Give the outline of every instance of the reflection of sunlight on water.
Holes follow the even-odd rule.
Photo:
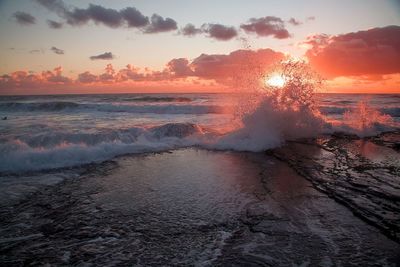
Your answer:
[[[359,140],[354,143],[359,147],[359,151],[360,155],[373,162],[377,163],[392,160],[390,159],[396,160],[398,157],[397,153],[395,152],[391,149],[383,146],[379,146],[369,141],[361,140]]]

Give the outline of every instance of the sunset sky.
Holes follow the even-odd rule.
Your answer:
[[[379,0],[327,1],[232,1],[144,0],[132,1],[122,0],[84,1],[40,0],[0,0],[0,59],[0,94],[54,94],[87,93],[152,92],[218,92],[230,90],[234,87],[231,77],[253,58],[266,72],[272,64],[289,56],[308,60],[312,67],[326,79],[326,91],[331,92],[343,92],[400,93],[400,1]]]

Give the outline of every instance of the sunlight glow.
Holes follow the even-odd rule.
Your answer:
[[[269,77],[268,76],[264,83],[268,86],[276,87],[281,88],[285,85],[285,79],[282,75],[276,74]]]

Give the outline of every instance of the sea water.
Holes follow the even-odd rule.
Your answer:
[[[279,134],[274,138],[268,137],[284,121],[269,122],[264,126],[269,129],[259,137],[268,141],[244,143],[233,138],[224,139],[220,142],[216,141],[236,127],[235,108],[242,96],[238,94],[107,94],[103,95],[63,95],[41,96],[0,96],[0,164],[0,173],[32,171],[74,166],[107,160],[122,154],[170,150],[185,146],[203,146],[207,148],[242,150],[258,151],[280,145],[285,141]],[[367,101],[370,107],[392,117],[392,126],[400,123],[400,95],[396,94],[317,94],[317,107],[327,122],[340,122],[343,118],[343,114],[356,108],[360,101]],[[277,118],[276,113],[269,117]],[[388,129],[380,127],[382,131]]]

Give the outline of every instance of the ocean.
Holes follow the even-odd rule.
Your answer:
[[[69,167],[111,159],[116,156],[124,154],[163,151],[181,147],[194,146],[204,146],[208,148],[231,149],[236,150],[235,146],[220,146],[210,145],[211,139],[215,139],[232,129],[236,118],[235,109],[242,95],[228,94],[109,94],[105,95],[62,95],[40,96],[0,96],[0,137],[0,173],[10,173]],[[318,108],[328,121],[340,122],[345,112],[354,109],[361,100],[367,101],[369,106],[392,117],[395,124],[400,123],[400,94],[390,94],[368,95],[362,94],[320,94],[316,97]],[[258,151],[280,145],[285,140],[279,140],[271,143],[251,146],[250,150]],[[281,122],[272,122],[267,128],[272,129]],[[197,135],[207,135],[207,142],[203,137],[199,139]]]
[[[400,116],[400,95],[317,94],[312,108],[307,100],[302,106],[284,99],[242,94],[117,94],[105,95],[0,96],[0,226],[0,266],[46,265],[63,266],[300,266],[398,266],[400,246],[399,128]]]

